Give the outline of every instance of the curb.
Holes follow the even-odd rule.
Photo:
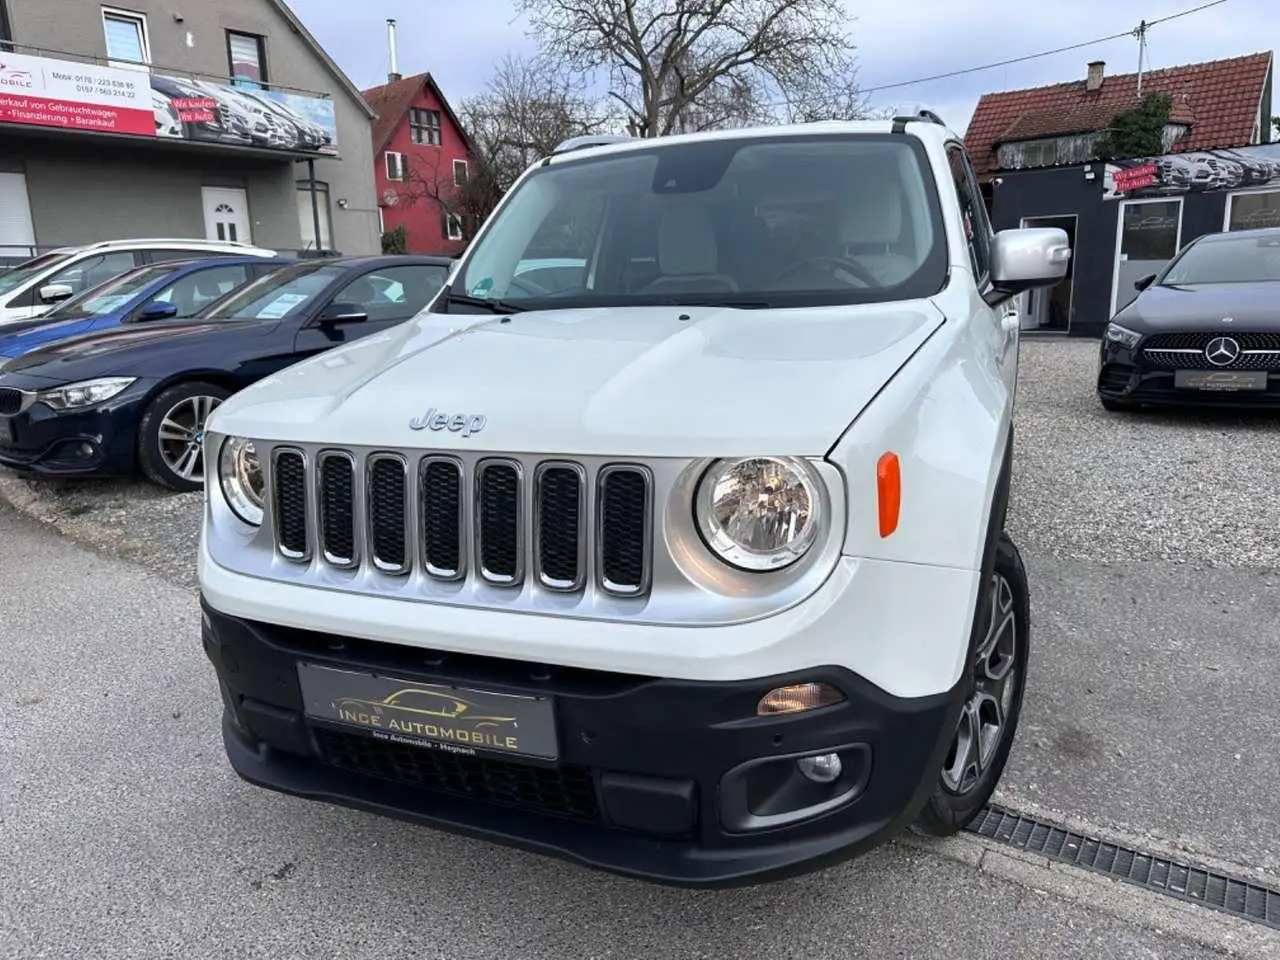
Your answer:
[[[118,529],[102,524],[88,516],[74,511],[60,510],[54,502],[39,493],[31,482],[7,470],[0,469],[0,502],[9,507],[17,514],[50,529],[73,542],[108,556],[135,563],[143,562],[150,552],[146,544],[122,536]]]

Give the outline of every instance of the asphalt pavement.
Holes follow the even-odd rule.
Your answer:
[[[1280,936],[1212,911],[1000,849],[975,837],[893,843],[846,865],[778,884],[726,892],[687,892],[618,879],[544,858],[255,789],[236,779],[221,755],[218,693],[200,647],[196,595],[141,565],[102,556],[0,506],[0,569],[5,570],[0,631],[0,956],[19,958],[340,958],[405,956],[518,960],[594,958],[703,958],[857,957],[1186,958],[1277,955]],[[1037,796],[1072,781],[1070,744],[1060,733],[1089,729],[1084,770],[1105,766],[1110,737],[1143,711],[1131,704],[1119,717],[1089,706],[1081,691],[1095,681],[1099,705],[1118,688],[1056,668],[1108,644],[1047,625],[1040,630],[1041,666],[1016,769],[1036,779]],[[1213,791],[1106,794],[1086,776],[1065,799],[1083,810],[1111,804],[1116,822],[1202,821],[1199,842],[1247,845],[1227,813],[1193,808]],[[1080,585],[1076,569],[1032,566],[1052,605],[1093,606],[1101,591],[1129,605],[1125,581]],[[1242,670],[1255,653],[1214,646],[1226,671]],[[1247,824],[1248,789],[1220,790]],[[1042,757],[1029,746],[1037,734],[1056,745]],[[1158,763],[1146,758],[1131,770],[1134,783]],[[1057,576],[1073,580],[1068,592],[1055,592]]]

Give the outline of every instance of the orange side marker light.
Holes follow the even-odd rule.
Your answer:
[[[889,537],[898,527],[901,503],[901,478],[899,457],[891,452],[886,452],[880,458],[877,465],[877,478],[879,533],[882,538]]]

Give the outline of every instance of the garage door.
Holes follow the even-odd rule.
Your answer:
[[[33,246],[35,242],[25,175],[20,173],[0,173],[0,258],[28,257],[35,254]]]

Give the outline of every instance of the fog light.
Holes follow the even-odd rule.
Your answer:
[[[813,710],[839,703],[845,699],[844,694],[833,686],[825,683],[802,683],[774,689],[765,694],[758,703],[757,712],[758,716],[772,716],[799,713]]]
[[[840,758],[836,753],[815,756],[802,758],[796,761],[797,767],[802,775],[816,783],[830,783],[838,779],[842,771],[842,766]]]

